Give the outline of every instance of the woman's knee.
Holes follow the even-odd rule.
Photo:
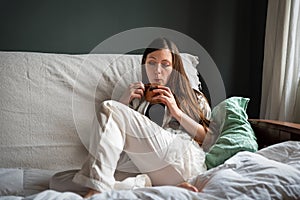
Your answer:
[[[107,100],[103,101],[100,105],[100,110],[102,111],[111,110],[115,111],[120,110],[129,109],[129,107],[117,101],[113,100]]]

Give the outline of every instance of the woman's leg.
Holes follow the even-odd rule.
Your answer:
[[[95,124],[94,134],[90,143],[90,156],[83,166],[80,172],[73,179],[76,183],[80,183],[87,187],[91,188],[98,191],[106,191],[112,189],[115,182],[114,175],[120,155],[123,149],[141,173],[147,173],[150,177],[154,185],[170,184],[174,185],[183,181],[181,173],[185,165],[182,161],[182,157],[191,144],[191,141],[186,140],[183,146],[180,137],[166,131],[160,127],[143,115],[118,102],[112,101],[105,101],[101,106],[101,112],[99,122]],[[178,166],[181,170],[173,166]],[[178,163],[176,159],[180,160]]]
[[[125,121],[119,120],[119,113],[114,111],[119,109],[111,109],[116,106],[120,107],[119,103],[112,101],[106,101],[101,104],[100,110],[99,121],[95,117],[92,127],[92,133],[90,136],[89,150],[89,155],[87,159],[80,170],[73,179],[74,182],[85,186],[97,191],[107,191],[112,189],[115,183],[114,175],[119,159],[124,147],[125,139],[125,135],[123,131],[125,125]],[[122,105],[123,109],[125,109],[126,105]]]

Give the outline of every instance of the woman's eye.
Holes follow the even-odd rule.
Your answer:
[[[161,63],[162,67],[166,68],[167,67],[171,66],[171,64],[167,62],[165,63]]]
[[[147,63],[151,66],[155,66],[156,64],[156,62],[154,61],[150,61]]]
[[[153,67],[158,65],[160,63],[158,63],[155,61],[148,61],[147,63],[148,65]],[[166,68],[171,66],[172,65],[168,62],[162,62],[161,64],[160,62],[161,67]]]

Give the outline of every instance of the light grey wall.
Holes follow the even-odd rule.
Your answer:
[[[225,84],[227,96],[245,96],[251,99],[248,109],[249,117],[258,117],[260,100],[264,37],[264,30],[267,6],[267,0],[157,0],[36,0],[0,0],[0,50],[70,53],[75,54],[89,52],[102,41],[115,34],[129,29],[141,27],[162,27],[175,30],[186,34],[194,39],[206,49],[218,66]]]

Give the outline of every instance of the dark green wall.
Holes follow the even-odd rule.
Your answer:
[[[163,0],[87,0],[18,0],[0,0],[0,50],[25,51],[68,53],[76,54],[89,52],[102,41],[115,34],[133,28],[154,26],[172,29],[186,34],[194,39],[206,49],[217,65],[223,78],[228,98],[234,95],[245,96],[251,99],[248,109],[249,117],[258,117],[260,100],[264,37],[264,30],[267,6],[267,0]]]

